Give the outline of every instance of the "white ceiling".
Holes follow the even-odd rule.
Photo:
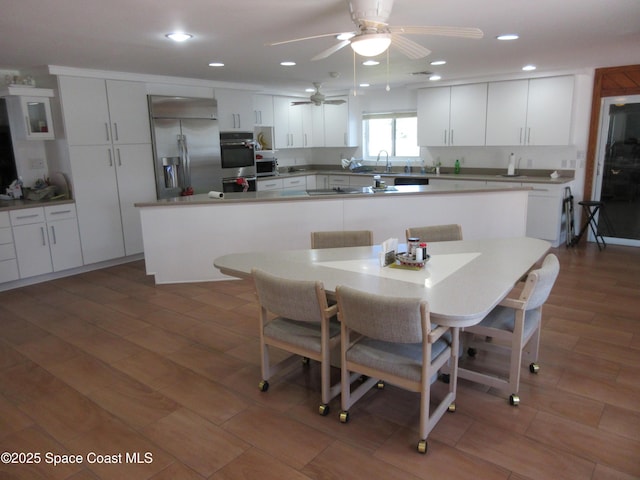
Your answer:
[[[353,52],[348,46],[326,59],[312,62],[310,58],[338,41],[330,37],[279,46],[266,46],[265,43],[326,33],[354,30],[345,0],[108,0],[0,0],[0,69],[20,69],[48,65],[174,76],[258,85],[266,91],[302,91],[314,81],[321,81],[325,92],[350,89],[353,85]],[[523,65],[533,62],[541,73],[620,65],[640,64],[640,0],[396,0],[389,21],[391,26],[436,25],[480,27],[486,36],[480,40],[414,35],[408,36],[433,52],[426,59],[410,61],[392,47],[390,51],[389,80],[392,87],[429,83],[424,75],[412,75],[413,72],[428,71],[439,73],[445,81],[480,79],[492,76],[519,76]],[[363,67],[358,56],[357,81],[372,83],[372,88],[385,86],[387,72],[386,57],[383,53],[379,67]],[[191,41],[179,44],[166,40],[164,34],[180,29],[194,35]],[[495,38],[498,34],[515,32],[521,36],[516,42],[499,42]],[[430,67],[429,61],[443,58],[449,63],[442,67]],[[296,67],[280,67],[281,60],[296,60]],[[210,68],[208,62],[224,61],[224,68]],[[339,72],[339,78],[331,78],[330,72]]]

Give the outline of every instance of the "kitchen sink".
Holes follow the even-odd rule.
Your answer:
[[[308,189],[307,194],[312,196],[321,195],[329,195],[352,194],[372,193],[371,187],[332,187],[334,188],[320,189]]]

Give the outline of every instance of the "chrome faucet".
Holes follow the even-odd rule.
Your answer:
[[[377,165],[380,158],[380,156],[383,152],[386,154],[386,158],[385,171],[387,173],[391,172],[391,165],[388,152],[385,150],[380,150],[377,156],[376,161],[376,168],[377,170]]]

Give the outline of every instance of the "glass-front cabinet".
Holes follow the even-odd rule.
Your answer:
[[[36,139],[40,140],[53,139],[54,135],[49,99],[48,97],[19,97],[22,114],[24,119],[27,139]]]
[[[15,134],[20,138],[28,140],[50,140],[55,138],[50,105],[50,99],[53,95],[53,89],[37,88],[22,86],[9,86],[5,89],[0,90],[0,96],[6,97],[8,110],[12,132],[15,128]]]

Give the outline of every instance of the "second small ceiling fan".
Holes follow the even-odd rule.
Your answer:
[[[325,104],[334,105],[338,105],[346,103],[346,101],[342,99],[331,100],[326,98],[324,94],[320,92],[321,83],[317,82],[312,82],[315,88],[315,92],[310,96],[308,101],[297,101],[290,103],[293,105],[299,105],[312,104],[318,106]]]
[[[334,36],[338,38],[340,42],[314,56],[312,60],[324,59],[348,45],[358,54],[370,57],[379,55],[388,49],[391,44],[412,60],[427,57],[431,51],[403,35],[432,35],[476,39],[483,38],[483,33],[480,29],[471,27],[425,26],[391,26],[387,23],[393,6],[393,0],[347,0],[347,4],[351,18],[358,30],[352,32],[339,32],[323,34],[271,43],[272,46],[325,37]]]

